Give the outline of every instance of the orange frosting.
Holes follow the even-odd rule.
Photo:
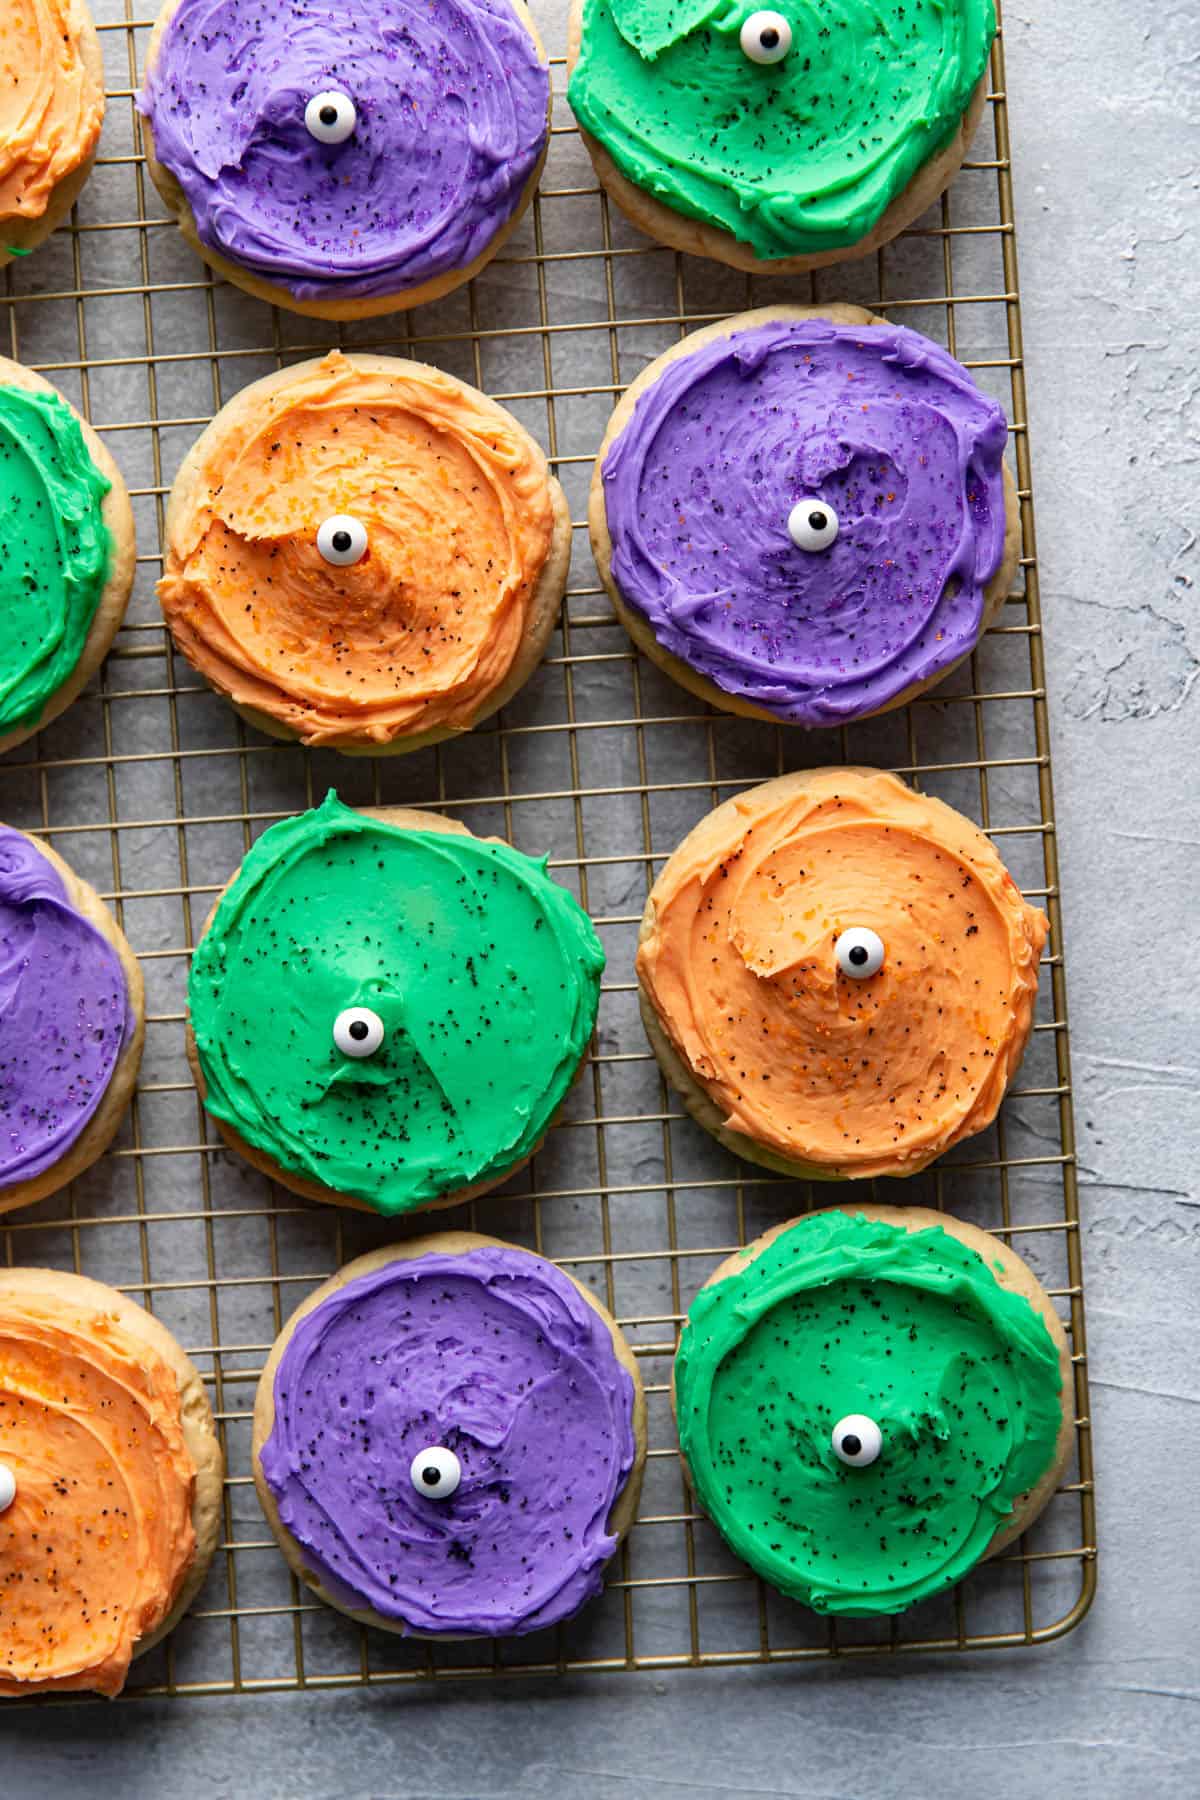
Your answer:
[[[865,769],[826,769],[767,783],[719,809],[673,855],[652,891],[653,923],[638,952],[638,974],[676,1051],[735,1132],[827,1176],[909,1175],[992,1120],[1029,1037],[1047,920],[1023,899],[987,837],[943,802],[917,794],[892,776]],[[838,936],[852,927],[868,927],[884,941],[884,963],[876,975],[861,981],[841,974],[833,950]]]
[[[180,1591],[197,1546],[190,1516],[196,1474],[182,1435],[178,1387],[173,1371],[159,1355],[122,1327],[116,1315],[10,1293],[0,1295],[0,1457],[16,1478],[16,1497],[0,1519],[0,1693],[23,1694],[43,1689],[90,1690],[114,1696],[123,1686],[135,1646],[165,1619]]]
[[[334,351],[246,409],[237,408],[202,441],[197,499],[172,505],[160,599],[171,630],[187,658],[234,702],[262,711],[316,745],[352,734],[381,744],[434,728],[463,728],[505,679],[521,644],[554,525],[544,460],[515,422],[481,395],[430,367],[397,361],[389,370],[361,366]],[[367,529],[368,553],[351,567],[328,564],[317,548],[318,528],[335,515],[351,515]]]
[[[91,25],[82,0],[5,0],[0,38],[0,249],[4,248],[3,227],[5,219],[35,219],[43,216],[54,188],[81,165],[94,150],[104,114],[104,93],[83,55],[82,42]]]

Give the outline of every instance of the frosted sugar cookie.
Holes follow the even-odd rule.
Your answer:
[[[132,1661],[173,1629],[201,1587],[220,1535],[223,1459],[202,1378],[166,1328],[128,1297],[88,1278],[46,1269],[7,1268],[0,1272],[0,1585],[8,1600],[0,1616],[0,1693],[20,1697],[53,1690],[118,1694]]]
[[[471,386],[426,365],[394,358],[333,353],[256,382],[225,407],[188,454],[173,486],[167,520],[165,565],[158,591],[167,623],[184,655],[252,724],[277,735],[369,754],[411,751],[465,731],[502,707],[534,672],[557,621],[570,555],[570,515],[540,448],[512,416]]]
[[[891,1614],[941,1591],[1020,1536],[1051,1498],[1070,1454],[1073,1418],[1071,1361],[1067,1336],[1047,1293],[1022,1259],[997,1239],[963,1222],[926,1209],[865,1206],[819,1212],[784,1224],[728,1259],[702,1288],[688,1312],[674,1369],[673,1395],[682,1455],[699,1502],[730,1546],[770,1585],[824,1614]]]
[[[588,916],[538,861],[495,839],[480,839],[436,814],[400,809],[354,812],[331,793],[320,807],[272,826],[256,843],[218,901],[194,955],[189,983],[191,1058],[201,1096],[229,1145],[285,1185],[310,1197],[397,1215],[433,1204],[454,1204],[500,1183],[535,1152],[578,1071],[596,1019],[603,953]]]
[[[593,553],[614,608],[641,650],[688,690],[725,711],[808,728],[841,725],[900,705],[926,690],[969,654],[1003,605],[1019,563],[1020,525],[1016,487],[1003,459],[1008,427],[1003,411],[939,344],[852,306],[770,308],[734,317],[690,336],[647,367],[617,406],[597,460],[588,511]]]
[[[992,1121],[1030,1037],[1047,919],[1023,898],[987,837],[961,814],[878,770],[827,768],[781,777],[734,797],[700,822],[668,860],[647,901],[636,960],[643,1019],[664,1072],[697,1120],[733,1152],[789,1174],[813,1179],[911,1175]]]
[[[542,1257],[494,1239],[455,1231],[370,1253],[345,1267],[301,1306],[275,1344],[259,1386],[254,1417],[254,1474],[263,1509],[293,1570],[317,1595],[365,1623],[400,1633],[456,1637],[517,1635],[560,1623],[601,1590],[603,1570],[635,1515],[646,1446],[645,1401],[635,1359],[612,1318],[587,1290]]]
[[[327,319],[359,318],[430,302],[476,274],[507,239],[535,191],[549,137],[550,82],[544,51],[523,0],[372,0],[370,7],[339,0],[167,0],[152,37],[141,99],[151,175],[189,243],[219,274],[273,304]]]

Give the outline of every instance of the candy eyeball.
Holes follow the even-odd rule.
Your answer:
[[[430,1446],[418,1452],[410,1465],[410,1476],[414,1490],[428,1498],[440,1500],[449,1498],[459,1488],[462,1473],[460,1461],[454,1452],[446,1447]]]
[[[343,1055],[353,1058],[364,1058],[374,1055],[382,1045],[384,1037],[384,1023],[377,1013],[367,1007],[353,1007],[342,1011],[333,1022],[333,1039],[336,1047]]]
[[[810,553],[816,553],[829,549],[836,540],[839,530],[839,520],[833,508],[819,498],[803,498],[794,505],[789,513],[787,523],[788,533],[797,548]]]
[[[359,562],[367,553],[368,541],[366,530],[360,521],[349,515],[334,515],[324,521],[317,531],[317,548],[323,559],[333,566],[350,566]]]
[[[839,1460],[848,1466],[859,1468],[870,1466],[878,1459],[882,1448],[882,1435],[878,1424],[868,1416],[851,1414],[840,1419],[834,1427],[831,1436],[832,1447]]]
[[[329,145],[339,145],[350,137],[357,125],[357,112],[353,101],[345,93],[330,90],[316,94],[308,102],[305,110],[304,123],[310,135],[318,142]]]
[[[750,14],[742,25],[740,33],[740,47],[748,59],[758,64],[769,65],[781,61],[788,53],[792,44],[792,31],[788,20],[776,11],[762,10]]]
[[[870,928],[854,927],[841,933],[835,943],[835,957],[841,974],[855,980],[864,980],[878,973],[884,962],[885,946],[880,936]]]
[[[5,1513],[15,1500],[17,1488],[15,1476],[13,1471],[9,1465],[0,1462],[0,1514]]]

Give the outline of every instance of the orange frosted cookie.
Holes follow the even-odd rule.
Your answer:
[[[0,1277],[0,1596],[0,1694],[26,1696],[44,1690],[89,1690],[115,1696],[125,1684],[131,1659],[172,1629],[199,1589],[219,1536],[222,1460],[202,1379],[164,1326],[119,1292],[85,1278],[43,1269],[6,1269]]]
[[[991,1122],[1023,1054],[1032,1024],[1046,917],[1024,900],[987,837],[945,803],[915,792],[891,775],[864,768],[827,768],[778,778],[724,803],[688,835],[664,868],[647,902],[637,960],[643,1016],[659,1061],[696,1119],[736,1153],[792,1174],[829,1178],[909,1175]]]
[[[5,0],[0,38],[0,266],[44,240],[66,216],[88,177],[98,144],[105,107],[102,61],[95,29],[84,0]]]
[[[570,523],[566,502],[538,446],[512,416],[469,385],[423,363],[336,352],[257,382],[223,409],[186,458],[172,491],[160,598],[168,625],[187,659],[254,724],[276,735],[372,753],[413,749],[467,729],[505,704],[534,670],[557,619],[569,561]]]

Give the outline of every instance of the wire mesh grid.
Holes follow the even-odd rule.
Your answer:
[[[123,0],[98,5],[110,96],[102,157],[69,227],[4,277],[0,346],[56,381],[98,427],[129,480],[139,531],[138,581],[127,621],[101,674],[63,718],[0,764],[0,817],[43,834],[109,899],[141,959],[147,983],[148,1046],[134,1108],[112,1152],[68,1190],[3,1222],[8,1261],[71,1268],[111,1282],[148,1304],[182,1339],[207,1379],[228,1461],[221,1546],[199,1603],[170,1640],[136,1665],[128,1694],[208,1694],[553,1671],[644,1669],[1030,1645],[1064,1634],[1084,1615],[1094,1590],[1095,1532],[1068,1044],[1002,41],[994,47],[986,117],[952,193],[881,255],[804,281],[756,280],[658,248],[627,226],[596,185],[564,100],[564,60],[554,56],[554,142],[537,201],[505,251],[468,289],[413,314],[337,329],[274,312],[213,280],[184,247],[147,178],[133,103],[152,22]],[[641,1512],[598,1602],[557,1631],[493,1644],[417,1644],[357,1627],[301,1593],[264,1526],[249,1474],[250,1407],[267,1348],[294,1306],[340,1262],[406,1229],[298,1201],[222,1150],[196,1099],[183,1054],[188,955],[216,893],[262,828],[317,800],[332,785],[352,804],[428,804],[540,855],[591,911],[609,956],[596,1040],[566,1113],[533,1163],[501,1193],[439,1218],[535,1246],[595,1287],[634,1343],[649,1393],[650,1443]],[[996,1232],[1025,1256],[1054,1296],[1072,1336],[1076,1456],[1046,1514],[1018,1545],[949,1592],[892,1620],[826,1622],[769,1592],[730,1556],[696,1508],[681,1475],[668,1399],[670,1362],[686,1306],[719,1259],[775,1221],[836,1197],[738,1164],[692,1125],[661,1081],[638,1021],[631,961],[646,888],[686,830],[732,791],[789,768],[859,761],[893,769],[977,818],[1051,922],[1034,1037],[997,1125],[906,1185],[867,1184],[874,1196],[942,1207]],[[940,338],[1008,409],[1024,531],[1019,586],[969,664],[907,709],[847,730],[805,734],[712,713],[634,655],[596,580],[582,525],[591,462],[614,400],[643,365],[689,328],[754,304],[855,300]],[[175,656],[153,597],[165,500],[181,457],[218,407],[251,379],[335,343],[417,355],[464,376],[508,404],[544,444],[570,499],[576,529],[573,577],[556,639],[535,679],[500,716],[462,741],[407,758],[354,762],[257,737]],[[551,52],[562,47],[564,19],[541,20]]]

